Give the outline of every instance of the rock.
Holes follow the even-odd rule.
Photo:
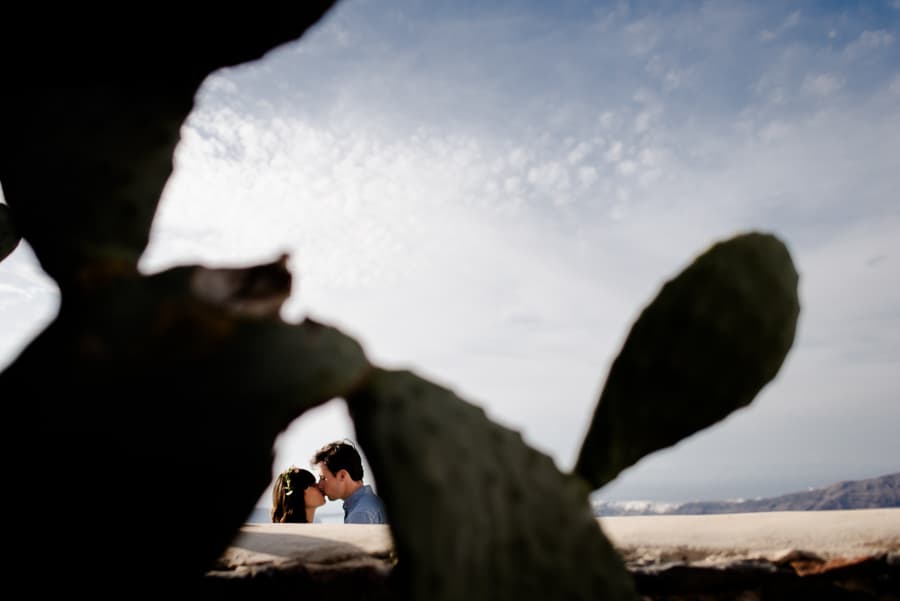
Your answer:
[[[622,555],[644,601],[683,601],[831,599],[896,600],[900,584],[900,509],[848,511],[755,513],[708,516],[636,516],[598,519],[599,523]],[[390,576],[396,563],[390,526],[374,525],[308,524],[247,524],[206,577],[202,594],[215,598],[250,598],[269,593],[297,594],[305,600],[347,601],[400,599]]]

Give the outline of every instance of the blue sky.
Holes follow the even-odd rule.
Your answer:
[[[900,2],[672,2],[436,2],[344,0],[303,39],[276,49],[257,63],[221,70],[206,80],[185,128],[142,267],[149,273],[177,264],[245,265],[289,252],[297,286],[283,313],[292,322],[308,315],[339,326],[362,342],[371,359],[385,366],[411,368],[460,394],[570,470],[609,366],[637,314],[665,282],[713,242],[753,229],[774,232],[789,246],[799,271],[802,312],[794,347],[779,375],[749,407],[706,431],[643,460],[600,493],[610,499],[680,500],[764,496],[900,470],[900,173]],[[55,293],[24,245],[0,265],[0,365],[8,363],[55,311]],[[302,416],[277,442],[276,471],[292,463],[305,466],[316,446],[354,433],[340,399]]]

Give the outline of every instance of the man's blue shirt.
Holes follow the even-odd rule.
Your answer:
[[[344,500],[343,505],[345,515],[343,523],[372,524],[382,524],[387,523],[386,516],[383,503],[379,497],[375,494],[370,485],[365,485],[357,490]]]

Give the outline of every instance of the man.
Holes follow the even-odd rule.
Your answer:
[[[323,447],[314,455],[312,463],[319,469],[319,489],[331,500],[343,500],[344,516],[344,523],[371,524],[383,524],[387,522],[383,503],[370,486],[363,483],[363,469],[360,455],[354,446],[346,442],[335,441]]]

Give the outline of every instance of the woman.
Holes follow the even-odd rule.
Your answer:
[[[276,477],[273,489],[273,503],[271,517],[273,523],[313,523],[316,509],[325,503],[325,497],[317,486],[315,476],[307,470],[292,466]]]

